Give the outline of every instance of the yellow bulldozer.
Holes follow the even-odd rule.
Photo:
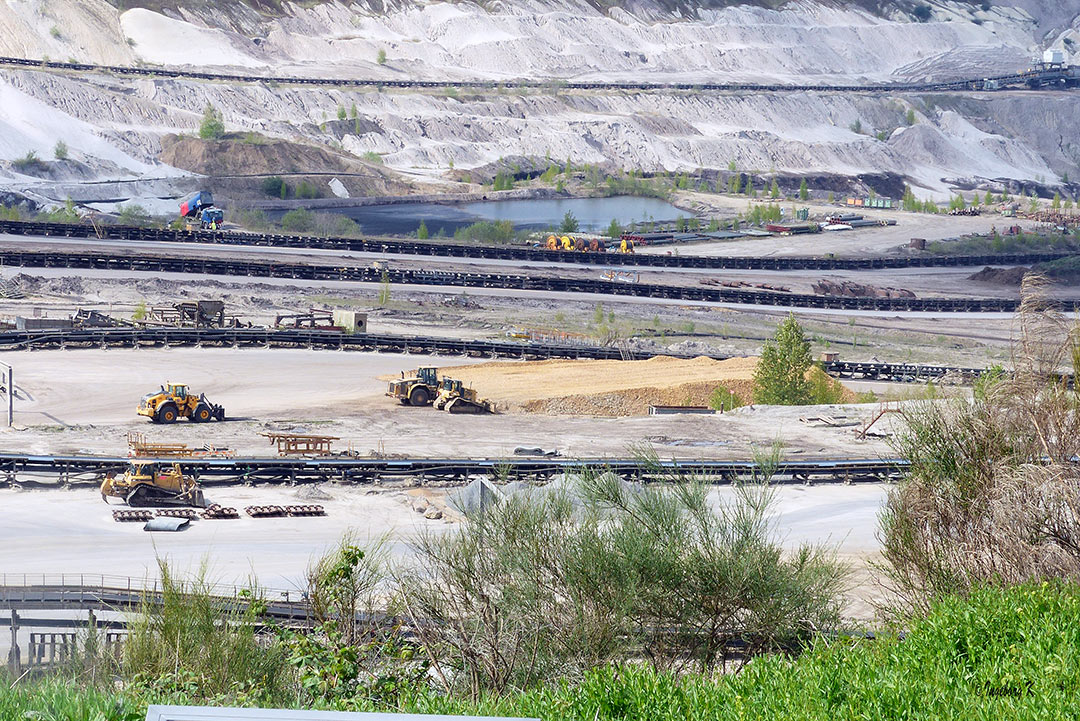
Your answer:
[[[209,402],[204,394],[196,395],[188,390],[188,385],[168,382],[158,391],[144,395],[137,409],[138,414],[149,418],[156,423],[171,424],[179,418],[187,418],[194,422],[207,422],[214,419],[222,421],[226,418],[223,406]]]
[[[475,389],[464,387],[462,381],[444,377],[438,394],[433,403],[434,409],[443,410],[455,414],[469,414],[492,413],[494,408],[489,400],[479,398]]]
[[[439,393],[439,382],[436,367],[427,366],[418,368],[406,377],[404,370],[401,378],[390,382],[386,395],[397,399],[402,405],[420,406],[429,405]]]
[[[122,474],[116,475],[111,473],[105,477],[100,488],[102,498],[107,504],[109,497],[121,498],[131,507],[161,506],[184,506],[207,507],[202,491],[195,478],[184,474],[179,464],[159,464],[152,461],[132,461]]]

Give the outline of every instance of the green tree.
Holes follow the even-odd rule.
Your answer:
[[[737,168],[735,160],[730,160],[727,166],[728,171],[732,172],[736,172]]]
[[[1060,209],[1062,201],[1061,196],[1059,192],[1055,192],[1051,205],[1052,209]]]
[[[391,285],[388,272],[385,268],[382,272],[380,280],[380,287],[377,300],[379,306],[387,306],[391,299]]]
[[[772,340],[766,342],[754,373],[754,386],[753,397],[755,403],[775,405],[805,405],[811,401],[811,388],[806,376],[811,366],[810,344],[806,339],[802,329],[792,313],[779,325]]]
[[[719,220],[714,217],[710,219],[708,227],[708,232],[714,232],[719,231],[720,227]]]
[[[572,211],[567,210],[558,229],[560,233],[568,233],[577,232],[579,229],[579,223]]]
[[[68,147],[63,140],[58,140],[54,148],[54,158],[57,160],[66,160],[68,157]]]
[[[387,57],[385,49],[379,49],[377,56],[377,63],[380,65],[385,65],[387,61]]]
[[[612,220],[607,229],[606,233],[609,237],[614,239],[620,237],[622,233],[622,228],[616,219],[612,219]]]
[[[205,107],[199,131],[199,138],[206,140],[216,140],[222,138],[225,132],[222,114],[209,103]]]
[[[852,132],[856,134],[862,134],[863,130],[861,122],[861,119],[856,119],[849,127]]]
[[[347,111],[343,105],[339,105],[337,109],[337,118],[339,121],[343,121],[347,119]]]
[[[799,198],[804,201],[809,200],[809,191],[807,182],[805,178],[801,180],[799,188]]]
[[[912,109],[908,109],[906,116],[906,125],[910,126],[914,125],[916,121],[915,111]]]
[[[686,232],[687,226],[687,222],[685,218],[681,215],[676,218],[676,231],[680,233]]]
[[[421,220],[417,229],[417,238],[420,240],[425,240],[429,238],[429,232],[425,222]]]
[[[777,178],[773,177],[770,192],[770,196],[773,200],[779,198],[780,195]]]
[[[990,206],[994,204],[993,194],[988,189],[985,194],[984,201],[985,206]]]

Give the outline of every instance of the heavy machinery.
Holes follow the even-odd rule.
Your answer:
[[[603,239],[596,237],[581,237],[564,235],[560,237],[553,235],[549,235],[546,241],[545,247],[549,250],[578,251],[576,252],[604,252],[607,250]]]
[[[398,399],[402,405],[421,406],[430,404],[439,393],[439,384],[436,367],[427,366],[418,368],[407,378],[403,370],[399,380],[390,381],[386,395]]]
[[[196,395],[188,391],[187,385],[168,382],[158,391],[144,395],[137,409],[137,414],[149,417],[153,422],[169,424],[181,417],[186,418],[194,422],[205,422],[216,419],[222,421],[226,418],[223,406],[209,402],[204,394]]]
[[[185,475],[178,463],[161,464],[151,461],[132,461],[121,475],[108,474],[99,488],[104,502],[108,503],[108,497],[117,497],[123,499],[131,507],[158,506],[193,506],[203,508],[206,504],[202,490],[194,477]]]
[[[489,400],[479,398],[475,389],[464,387],[462,381],[443,377],[439,392],[433,403],[433,407],[437,410],[443,410],[455,414],[471,414],[490,413],[494,410]]]
[[[203,229],[219,230],[223,221],[223,210],[214,207],[214,201],[212,195],[209,191],[200,191],[180,205],[180,215],[185,221],[188,230]]]

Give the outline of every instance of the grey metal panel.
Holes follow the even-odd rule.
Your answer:
[[[187,527],[190,523],[190,519],[162,516],[157,516],[146,522],[143,528],[146,531],[165,531],[172,532],[179,531]]]
[[[338,712],[330,711],[236,708],[218,708],[210,707],[150,705],[148,709],[145,721],[539,721],[535,719],[509,719],[502,717],[484,717],[383,713]]]

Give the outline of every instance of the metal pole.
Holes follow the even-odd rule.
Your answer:
[[[7,393],[8,397],[7,418],[7,424],[10,428],[13,424],[13,400],[14,396],[13,375],[13,368],[11,365],[7,365]]]

